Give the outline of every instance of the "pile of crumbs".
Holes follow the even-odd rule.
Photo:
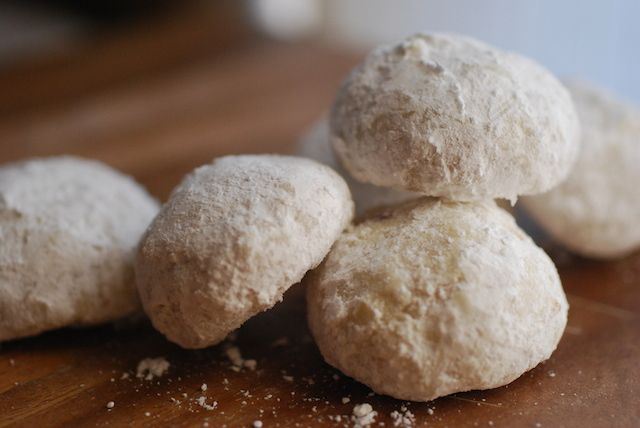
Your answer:
[[[231,369],[235,371],[240,371],[243,367],[247,368],[251,370],[255,370],[257,366],[257,362],[253,359],[249,359],[245,360],[242,356],[240,350],[237,346],[229,346],[225,352],[227,357],[232,365]]]
[[[210,404],[206,403],[206,397],[204,396],[200,396],[195,400],[198,405],[207,410],[214,410],[217,406],[218,402],[214,401]]]
[[[359,428],[368,427],[372,424],[375,423],[375,419],[377,415],[377,412],[373,410],[371,405],[367,403],[363,403],[354,406],[352,413],[351,419],[354,424],[354,428]]]
[[[393,411],[390,415],[393,421],[393,427],[409,428],[413,427],[416,421],[415,415],[405,406],[401,406],[400,411]]]
[[[140,361],[137,366],[136,373],[136,378],[143,378],[148,381],[152,380],[156,377],[161,377],[169,370],[170,364],[166,359],[162,357],[156,358],[146,358]]]

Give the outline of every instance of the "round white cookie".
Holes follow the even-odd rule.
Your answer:
[[[558,241],[574,252],[587,257],[604,258],[620,257],[640,248],[640,136],[640,109],[618,100],[601,90],[583,82],[569,82],[568,86],[573,97],[583,126],[582,146],[576,165],[567,179],[547,193],[521,199],[525,210],[547,231]]]
[[[576,157],[579,137],[579,121],[569,94],[551,73],[527,58],[497,49],[466,37],[441,34],[429,35],[419,34],[408,38],[399,44],[376,49],[350,74],[337,95],[330,118],[332,144],[341,163],[358,181],[457,200],[504,198],[514,200],[519,195],[540,193],[549,189],[566,177]]]
[[[385,210],[346,231],[336,243],[322,265],[306,277],[308,314],[310,328],[323,356],[328,363],[380,393],[407,400],[426,401],[456,392],[492,388],[507,384],[549,357],[556,347],[566,325],[568,305],[555,267],[549,258],[516,225],[512,217],[492,202],[472,203],[440,201],[424,198]]]
[[[322,117],[310,130],[300,141],[296,149],[296,154],[302,156],[310,158],[329,166],[338,172],[344,179],[348,185],[355,204],[356,214],[360,215],[370,209],[378,207],[396,204],[422,196],[420,194],[389,188],[381,187],[358,181],[352,178],[348,172],[339,164],[335,157],[329,141],[329,125],[327,117]]]
[[[2,242],[0,249],[0,341],[33,335],[48,330],[71,325],[89,325],[122,318],[138,310],[140,306],[134,283],[133,264],[135,248],[142,234],[158,210],[158,203],[148,195],[144,189],[130,178],[98,162],[69,157],[55,157],[10,164],[0,167],[0,235]]]
[[[156,328],[170,340],[186,348],[201,348],[218,343],[252,316],[273,306],[290,286],[300,281],[305,273],[319,264],[342,231],[352,219],[354,209],[347,185],[339,175],[328,167],[308,159],[273,155],[222,156],[211,164],[196,169],[177,187],[141,241],[136,264],[138,287],[144,308]]]

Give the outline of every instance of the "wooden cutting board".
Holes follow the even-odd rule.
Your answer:
[[[427,403],[408,403],[377,395],[325,364],[307,332],[303,291],[295,286],[277,307],[245,323],[234,340],[202,351],[186,351],[168,343],[143,320],[85,329],[67,329],[0,345],[0,426],[179,426],[242,427],[261,421],[264,427],[348,426],[354,404],[370,403],[378,414],[376,425],[394,426],[390,414],[405,407],[415,415],[416,426],[451,427],[640,427],[640,254],[615,262],[594,262],[569,257],[554,247],[547,247],[559,266],[571,307],[568,326],[559,347],[551,359],[509,385],[495,390],[457,394]],[[32,156],[68,153],[100,159],[136,177],[162,200],[187,171],[224,153],[289,152],[300,135],[327,108],[340,80],[357,58],[314,46],[287,46],[264,42],[232,53],[211,55],[160,70],[149,70],[112,81],[104,77],[109,67],[88,67],[80,82],[61,78],[75,69],[67,63],[27,76],[0,80],[0,162]],[[164,357],[171,365],[166,375],[150,381],[134,377],[138,362],[149,357]],[[228,347],[237,347],[245,359],[256,359],[256,369],[234,369],[225,352]],[[39,96],[33,85],[43,88]]]

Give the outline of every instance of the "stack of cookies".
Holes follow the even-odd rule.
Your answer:
[[[493,200],[542,193],[554,187],[568,175],[579,151],[579,121],[569,93],[553,75],[532,61],[464,37],[449,35],[414,35],[397,45],[375,49],[348,77],[338,93],[329,117],[329,141],[342,168],[355,180],[391,190],[385,192],[413,192],[413,201],[367,212],[339,238],[321,266],[306,277],[310,328],[326,361],[377,392],[403,399],[425,401],[455,392],[504,386],[546,359],[553,353],[566,325],[568,305],[554,264]]]

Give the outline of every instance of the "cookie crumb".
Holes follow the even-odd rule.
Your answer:
[[[351,419],[354,423],[354,428],[358,428],[367,427],[374,423],[377,412],[373,410],[372,406],[367,403],[362,403],[354,406]]]
[[[215,409],[217,406],[217,402],[214,401],[212,404],[207,404],[206,401],[206,397],[202,396],[200,396],[195,400],[197,404],[205,409],[210,411]]]
[[[168,370],[171,364],[163,357],[156,358],[146,358],[140,361],[137,366],[136,373],[136,378],[143,378],[148,381],[152,380],[156,377],[162,377]]]
[[[203,392],[207,391],[208,387],[206,383],[203,383],[200,388],[202,392]]]
[[[106,405],[107,409],[113,409],[115,405],[114,401],[108,401]]]
[[[262,421],[258,420],[255,420],[253,423],[253,428],[262,428],[263,426],[263,425]]]
[[[341,402],[343,403],[341,404],[346,404],[350,402],[350,398],[346,397],[342,397]]]

